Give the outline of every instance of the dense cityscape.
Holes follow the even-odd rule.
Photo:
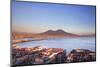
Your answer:
[[[96,59],[96,57],[95,52],[89,51],[91,50],[81,49],[73,49],[68,55],[67,52],[65,49],[59,48],[48,48],[41,46],[32,47],[28,48],[21,48],[19,47],[15,44],[13,44],[12,54],[12,58],[13,60],[12,61],[13,65],[16,65],[14,66],[19,65],[31,65],[35,64],[33,65],[40,64],[51,64],[66,63],[80,62],[95,61]]]

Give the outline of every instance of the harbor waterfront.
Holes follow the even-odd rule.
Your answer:
[[[39,40],[33,40],[31,39],[32,38],[28,39],[33,41],[21,42],[19,41],[19,44],[18,42],[13,44],[12,47],[13,48],[12,51],[12,56],[13,62],[12,60],[13,65],[28,65],[35,64],[33,65],[40,64],[47,64],[62,63],[66,63],[81,62],[94,61],[96,60],[95,47],[95,39],[93,37],[89,38],[88,38],[82,37],[84,38],[76,38],[56,39],[41,40],[37,41]],[[27,39],[29,38],[25,39],[25,40],[29,40]],[[18,39],[20,40],[22,39]]]

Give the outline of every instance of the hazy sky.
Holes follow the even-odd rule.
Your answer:
[[[53,30],[62,29],[66,31],[67,32],[78,34],[95,33],[95,6],[85,6],[73,5],[69,5],[53,4],[40,3],[26,2],[12,2],[12,29],[13,31],[22,32],[38,33],[43,32],[51,29]]]

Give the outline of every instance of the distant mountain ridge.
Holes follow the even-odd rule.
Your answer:
[[[21,33],[17,32],[19,33],[14,32],[12,33],[12,37],[13,39],[22,38],[32,38],[39,39],[43,39],[56,38],[65,38],[70,37],[68,38],[72,37],[70,38],[75,37],[95,37],[97,35],[93,34],[88,34],[78,35],[73,33],[65,32],[64,30],[60,29],[56,30],[48,30],[44,32],[40,33],[35,33],[37,34],[31,33],[27,33],[23,32]]]
[[[59,29],[55,31],[51,30],[49,30],[45,32],[39,34],[46,35],[55,35],[55,36],[59,35],[62,36],[60,35],[65,36],[78,36],[78,35],[71,33],[66,32],[63,30]]]

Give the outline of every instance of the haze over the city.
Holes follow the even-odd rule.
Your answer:
[[[26,2],[14,2],[13,0],[12,5],[12,30],[15,32],[22,32],[35,33],[39,33],[44,32],[48,30],[56,30],[61,29],[67,32],[78,34],[94,34],[95,32],[95,13],[96,11],[94,6],[85,6],[75,5],[71,5],[55,4],[40,3]]]

